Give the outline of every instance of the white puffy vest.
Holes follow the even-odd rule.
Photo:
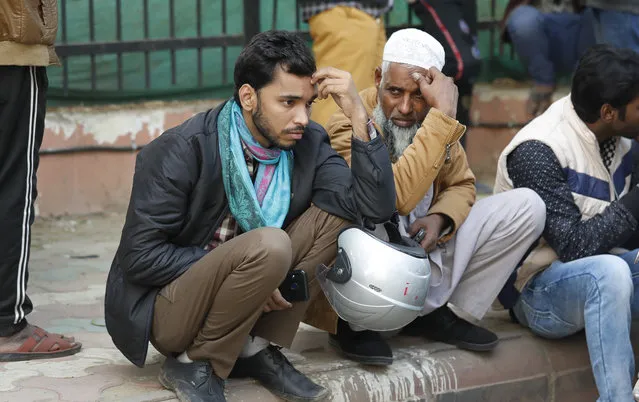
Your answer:
[[[512,140],[499,156],[495,188],[496,193],[513,189],[513,184],[507,172],[507,157],[515,148],[524,142],[532,140],[540,141],[551,148],[559,161],[572,192],[572,196],[582,215],[582,220],[586,220],[600,213],[614,200],[626,194],[629,190],[633,167],[633,162],[631,150],[634,141],[624,138],[617,138],[615,154],[609,171],[605,166],[600,155],[600,147],[595,135],[577,115],[568,95],[554,103],[546,112],[524,127]],[[538,272],[546,268],[557,259],[557,254],[542,240],[539,246],[530,254],[518,271],[517,279],[515,285],[519,290]]]

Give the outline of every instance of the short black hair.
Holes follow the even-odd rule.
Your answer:
[[[577,114],[584,122],[593,123],[599,120],[601,107],[605,104],[609,104],[620,112],[620,119],[625,119],[626,106],[639,96],[639,53],[629,49],[616,48],[608,45],[595,45],[587,50],[578,63],[572,82],[571,99]]]
[[[299,35],[292,32],[277,30],[269,30],[256,35],[241,52],[236,61],[234,72],[234,99],[240,105],[239,90],[244,84],[249,84],[257,91],[272,82],[274,74],[276,68],[280,67],[286,72],[302,77],[310,77],[316,70],[315,59],[310,49]]]

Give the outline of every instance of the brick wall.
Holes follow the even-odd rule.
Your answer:
[[[172,103],[156,102],[137,105],[125,105],[85,108],[81,107],[48,109],[38,177],[38,191],[37,212],[45,217],[69,214],[82,214],[124,209],[128,203],[134,168],[136,152],[95,151],[97,147],[118,148],[132,148],[142,146],[155,138],[165,130],[180,123],[194,114],[217,105],[218,101],[200,101]],[[472,119],[478,123],[508,123],[525,121],[525,104],[527,89],[501,89],[481,84],[476,88],[473,104]],[[494,177],[496,162],[500,152],[518,130],[505,128],[486,128],[482,126],[471,128],[467,134],[467,152],[472,169],[482,181],[491,184]],[[82,152],[67,152],[79,148],[86,150]]]

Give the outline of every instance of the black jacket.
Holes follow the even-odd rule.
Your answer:
[[[136,365],[143,366],[146,356],[152,321],[155,297],[160,288],[175,280],[206,253],[204,247],[229,211],[224,189],[219,155],[216,122],[221,107],[196,115],[177,127],[170,129],[146,146],[137,156],[131,198],[120,242],[108,276],[105,300],[105,318],[108,331],[119,350]],[[327,134],[319,124],[311,122],[294,148],[294,163],[291,194],[291,203],[284,227],[310,207],[311,202],[323,210],[356,223],[360,214],[377,223],[388,219],[395,210],[395,189],[390,159],[380,136],[369,142],[353,141],[352,168],[331,148]]]

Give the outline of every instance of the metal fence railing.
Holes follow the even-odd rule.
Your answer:
[[[232,82],[232,65],[239,50],[253,36],[263,30],[272,28],[295,30],[310,40],[306,25],[301,21],[296,0],[241,1],[210,0],[59,0],[59,32],[56,50],[61,60],[62,69],[50,71],[53,99],[72,102],[113,101],[132,99],[170,98],[190,93],[197,97],[213,96],[216,90],[227,91]],[[395,10],[385,17],[388,35],[398,29],[417,25],[417,19],[403,1],[395,1]],[[495,33],[498,0],[490,0],[490,14],[480,19],[479,30],[489,32],[489,53],[483,57],[493,58],[498,38]]]
[[[251,0],[243,0],[245,10],[244,19],[249,28],[240,34],[227,34],[226,18],[221,18],[222,26],[220,35],[205,35],[202,31],[202,14],[203,0],[196,0],[195,7],[196,22],[195,35],[188,37],[176,37],[175,26],[175,0],[168,0],[169,16],[168,20],[169,32],[167,38],[151,38],[149,33],[150,21],[150,0],[142,0],[143,10],[139,18],[143,28],[143,37],[135,40],[123,40],[123,0],[112,0],[115,11],[116,39],[111,41],[97,41],[95,33],[95,0],[87,0],[89,28],[88,41],[76,43],[69,42],[67,32],[67,6],[70,0],[59,0],[60,20],[60,32],[59,41],[56,45],[56,51],[62,62],[62,89],[66,95],[73,86],[69,79],[69,60],[74,57],[90,56],[90,89],[95,90],[97,86],[96,63],[96,56],[108,54],[115,55],[117,62],[117,90],[124,90],[124,72],[122,59],[124,53],[142,53],[144,57],[144,89],[151,89],[151,68],[150,53],[165,50],[170,52],[170,68],[171,84],[176,85],[176,51],[183,49],[195,49],[197,53],[197,85],[203,85],[202,51],[206,48],[218,48],[222,50],[223,82],[229,76],[226,68],[227,48],[231,46],[242,46],[255,32],[250,29],[251,21],[260,10],[250,6]],[[222,16],[226,15],[227,0],[220,0]]]

